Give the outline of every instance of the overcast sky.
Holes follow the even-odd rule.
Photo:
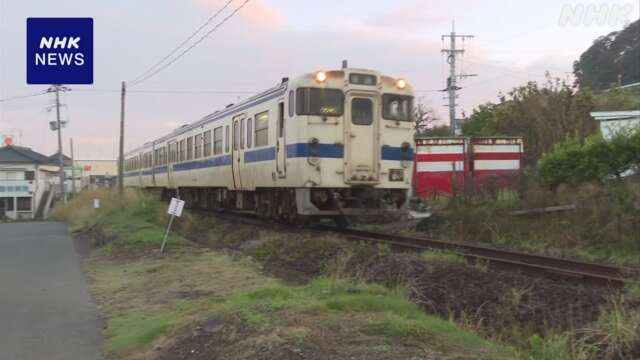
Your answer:
[[[596,37],[622,28],[624,23],[638,19],[638,1],[569,1],[547,0],[528,1],[340,0],[252,0],[238,14],[185,56],[161,73],[135,88],[141,90],[219,91],[228,93],[184,94],[132,93],[127,96],[126,148],[130,149],[249,95],[273,86],[283,77],[324,69],[340,68],[341,59],[348,59],[350,66],[375,69],[389,75],[406,78],[417,90],[416,95],[446,119],[443,95],[435,90],[444,88],[447,70],[441,52],[441,35],[451,31],[451,20],[456,19],[456,33],[475,35],[475,39],[465,41],[462,67],[465,72],[479,74],[462,82],[460,96],[461,109],[468,113],[479,104],[497,99],[497,95],[529,80],[543,80],[545,69],[562,79],[570,76],[572,64]],[[210,17],[227,0],[57,0],[0,0],[0,98],[33,93],[47,87],[26,84],[26,17],[94,17],[94,84],[69,86],[74,90],[62,96],[67,105],[62,114],[71,121],[63,133],[66,153],[70,136],[74,138],[76,158],[87,159],[116,158],[120,105],[119,90],[121,80],[132,80],[164,56]],[[0,134],[13,133],[21,145],[52,154],[57,148],[57,137],[47,127],[54,114],[45,110],[53,102],[53,94],[0,103]],[[566,24],[561,21],[562,10],[575,5],[621,9],[617,18],[610,17],[605,24],[583,22]],[[239,5],[243,0],[234,0],[229,10]]]

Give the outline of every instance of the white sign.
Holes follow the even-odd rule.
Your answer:
[[[95,209],[101,208],[100,207],[100,199],[96,198],[94,198],[93,201],[93,205]]]
[[[168,209],[167,213],[171,215],[180,217],[182,213],[184,206],[185,202],[182,200],[176,198],[172,198]]]

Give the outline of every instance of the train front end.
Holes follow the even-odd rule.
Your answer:
[[[405,79],[382,75],[376,71],[346,67],[335,71],[319,71],[300,78],[293,84],[295,91],[295,111],[300,135],[306,138],[305,153],[306,161],[297,168],[305,187],[298,192],[298,210],[301,215],[335,215],[347,217],[405,213],[408,200],[412,177],[414,124],[413,119],[413,96],[411,87]]]

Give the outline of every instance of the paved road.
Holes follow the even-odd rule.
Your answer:
[[[88,291],[87,283],[80,269],[79,259],[69,235],[65,224],[49,222],[31,223],[0,224],[0,360],[88,360],[101,359],[100,352],[102,344],[101,331],[101,324],[96,315],[95,305]]]

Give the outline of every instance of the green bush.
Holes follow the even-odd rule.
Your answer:
[[[555,188],[562,184],[576,185],[589,182],[602,182],[609,177],[620,179],[622,174],[635,166],[640,165],[640,131],[636,130],[618,132],[611,139],[606,140],[599,134],[592,135],[583,142],[572,139],[556,144],[551,152],[544,155],[538,164],[538,170],[541,177],[548,186]]]

